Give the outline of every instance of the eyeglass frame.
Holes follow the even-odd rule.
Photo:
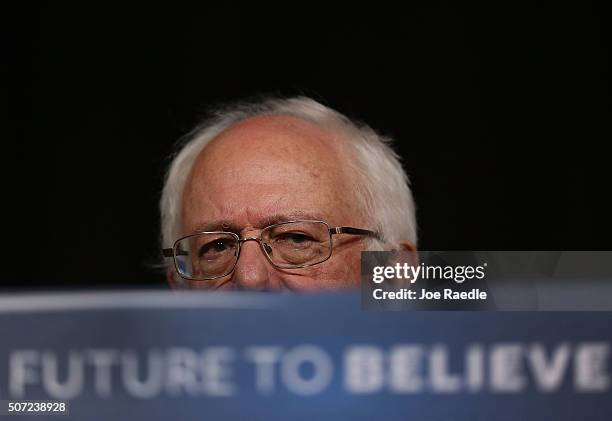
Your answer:
[[[364,236],[374,238],[383,242],[381,235],[377,232],[365,229],[346,226],[330,227],[325,221],[315,220],[291,220],[270,225],[262,228],[259,237],[241,237],[237,234],[233,232],[221,231],[199,231],[179,238],[174,242],[172,247],[162,249],[163,258],[172,258],[176,272],[182,279],[197,281],[209,281],[221,278],[227,276],[233,272],[240,256],[242,242],[250,241],[255,241],[259,244],[260,248],[270,264],[277,268],[284,269],[299,269],[313,266],[324,262],[330,259],[332,255],[334,246],[332,235],[344,234]],[[331,245],[329,254],[324,260],[314,263],[287,268],[280,267],[272,261],[262,242],[261,233],[270,228],[293,223],[302,223],[305,222],[323,223],[327,228]],[[235,237],[237,242],[238,248],[235,261],[231,269],[223,275],[202,279],[183,276],[177,265],[176,252],[178,243],[190,237],[198,236],[204,234],[229,234]]]

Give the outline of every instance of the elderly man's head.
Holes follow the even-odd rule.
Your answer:
[[[360,278],[360,252],[364,250],[414,249],[416,242],[416,226],[413,201],[406,176],[388,142],[366,126],[355,124],[342,115],[308,98],[301,97],[288,99],[273,99],[238,105],[218,111],[217,115],[194,130],[171,163],[161,201],[162,241],[168,257],[168,280],[173,287],[307,291],[356,287]]]

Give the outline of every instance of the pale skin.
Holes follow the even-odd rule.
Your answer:
[[[288,116],[260,116],[244,120],[224,131],[206,146],[197,158],[186,184],[182,200],[182,228],[185,235],[202,230],[217,231],[231,226],[242,237],[258,237],[262,229],[271,224],[299,219],[323,220],[331,227],[344,226],[372,229],[361,209],[355,194],[354,177],[342,162],[351,155],[338,130],[323,128],[308,122]],[[341,234],[333,236],[333,252],[328,260],[314,266],[298,269],[280,269],[273,266],[267,259],[256,241],[244,241],[234,272],[225,277],[208,281],[188,281],[179,278],[172,269],[167,273],[170,286],[177,288],[185,287],[203,289],[239,289],[285,291],[337,290],[358,287],[360,280],[360,255],[368,241],[364,237]],[[414,245],[403,241],[398,247],[414,251]]]

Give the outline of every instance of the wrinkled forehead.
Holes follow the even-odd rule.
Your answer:
[[[197,209],[204,202],[213,207],[238,207],[243,200],[245,206],[264,209],[270,201],[281,201],[288,208],[318,208],[327,213],[336,208],[343,209],[342,213],[355,212],[355,176],[346,164],[352,155],[348,143],[341,130],[328,127],[323,127],[296,118],[285,116],[260,116],[244,120],[224,131],[209,143],[198,156],[186,185],[183,197],[184,210]]]
[[[270,159],[281,157],[296,164],[306,162],[314,166],[314,160],[323,160],[322,164],[335,160],[341,149],[346,149],[346,142],[342,133],[339,129],[330,127],[323,127],[307,121],[288,116],[258,116],[243,120],[225,130],[209,143],[197,159],[216,159],[224,155],[230,159],[236,150],[251,156],[267,154]]]
[[[245,181],[271,181],[278,182],[283,180],[280,176],[293,175],[289,181],[300,181],[298,175],[302,175],[305,182],[314,179],[333,181],[334,185],[345,182],[349,175],[343,159],[348,152],[347,142],[340,130],[319,126],[309,122],[288,116],[259,116],[244,120],[224,131],[209,143],[197,158],[192,171],[192,178],[211,177],[216,178],[220,176],[231,179],[236,182]],[[253,174],[257,179],[245,178]]]

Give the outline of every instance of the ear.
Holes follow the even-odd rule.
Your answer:
[[[389,255],[389,259],[386,264],[387,266],[404,265],[414,266],[415,267],[419,265],[419,258],[418,251],[414,243],[407,241],[400,241],[397,248]],[[410,288],[411,283],[409,278],[404,277],[402,278],[397,278],[387,283],[387,285],[397,289],[402,288]]]
[[[412,265],[414,266],[418,266],[419,262],[419,254],[417,248],[415,244],[409,241],[400,241],[399,246],[400,244],[400,251],[407,252],[410,256],[412,261]]]
[[[415,252],[417,251],[416,245],[409,241],[400,241],[400,248],[402,251]]]

